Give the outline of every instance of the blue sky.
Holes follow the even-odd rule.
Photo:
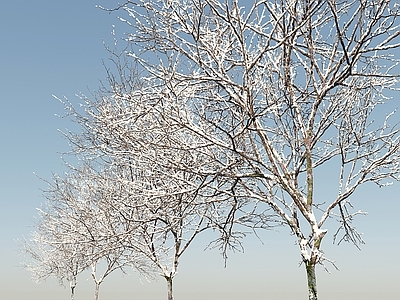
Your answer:
[[[21,1],[3,0],[0,11],[0,139],[0,298],[10,300],[67,299],[70,292],[51,279],[39,286],[30,281],[30,274],[18,266],[23,259],[18,253],[18,247],[15,240],[29,235],[36,213],[35,209],[43,200],[40,189],[46,186],[34,174],[49,179],[52,173],[60,173],[64,170],[59,153],[68,150],[67,143],[57,130],[74,127],[69,121],[54,116],[63,112],[63,106],[51,95],[64,96],[77,103],[76,93],[96,90],[105,73],[102,61],[107,60],[108,55],[103,46],[103,40],[111,41],[112,24],[116,25],[117,34],[122,34],[124,26],[117,20],[118,13],[110,14],[95,8],[95,4],[112,5],[117,1],[86,0],[54,1]],[[203,251],[204,241],[198,240],[183,258],[174,284],[176,300],[206,299],[211,300],[307,299],[305,267],[298,267],[300,256],[293,239],[284,228],[276,232],[262,232],[264,245],[251,236],[247,241],[245,254],[230,254],[227,269],[217,251]],[[398,183],[384,190],[368,185],[352,198],[355,207],[369,212],[368,216],[359,218],[356,224],[364,234],[365,244],[360,251],[348,244],[337,246],[331,244],[331,235],[325,238],[323,247],[328,256],[337,262],[340,271],[331,270],[331,275],[318,268],[318,285],[321,300],[339,300],[400,299],[400,229],[398,214],[400,207],[399,195],[400,187]],[[104,300],[135,299],[165,299],[164,283],[162,279],[151,283],[141,282],[135,272],[127,278],[118,273],[106,279],[101,289],[100,298]],[[91,299],[93,286],[89,274],[84,274],[79,279],[76,295],[77,300]]]

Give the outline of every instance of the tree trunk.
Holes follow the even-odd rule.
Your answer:
[[[94,296],[94,300],[98,300],[99,294],[100,283],[95,283],[95,289]]]
[[[316,277],[315,268],[315,263],[311,262],[313,261],[308,261],[305,263],[306,267],[307,276],[308,286],[309,296],[309,300],[318,300],[317,291]]]
[[[70,287],[71,292],[70,297],[71,300],[74,300],[75,293],[75,289],[77,284],[77,281],[76,274],[73,275],[68,279]]]
[[[74,300],[75,286],[76,285],[72,285],[71,287],[70,285],[71,291],[70,299],[73,300]]]
[[[173,292],[172,285],[173,277],[169,277],[165,276],[165,278],[167,282],[167,294],[168,300],[173,300]]]

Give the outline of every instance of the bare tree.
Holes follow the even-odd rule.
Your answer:
[[[25,263],[26,269],[30,271],[35,282],[39,283],[45,280],[49,277],[54,277],[63,285],[66,280],[70,287],[70,300],[74,299],[77,282],[77,277],[87,268],[89,263],[85,254],[85,247],[79,241],[77,236],[73,234],[73,229],[76,225],[66,218],[68,212],[63,209],[59,211],[47,204],[44,208],[39,210],[39,220],[36,226],[36,230],[32,232],[30,240],[25,240],[22,246],[24,251],[30,258],[31,262]]]
[[[247,196],[246,192],[230,178],[219,176],[220,168],[226,168],[226,150],[218,145],[212,145],[209,140],[194,132],[185,123],[197,122],[189,109],[178,99],[154,92],[161,84],[145,77],[146,71],[136,67],[136,63],[130,64],[125,49],[119,55],[116,49],[109,49],[116,69],[116,75],[108,72],[108,84],[92,99],[81,95],[83,102],[78,110],[68,99],[59,100],[64,103],[68,115],[73,121],[81,126],[82,132],[66,132],[65,136],[70,142],[72,155],[76,156],[83,161],[95,162],[107,171],[101,174],[91,174],[93,178],[101,176],[95,184],[106,184],[99,189],[109,214],[115,214],[114,228],[124,227],[125,232],[114,235],[115,244],[146,256],[166,280],[168,299],[173,300],[172,282],[178,270],[179,259],[199,234],[208,229],[214,229],[221,235],[209,243],[211,247],[219,247],[226,256],[226,249],[240,250],[244,232],[233,229],[233,224],[248,225],[253,229],[267,226],[265,220],[268,219],[253,201],[248,201],[248,197],[236,194],[239,189]]]
[[[232,203],[222,190],[222,183],[210,168],[208,156],[213,155],[200,137],[175,122],[171,115],[188,117],[187,112],[158,96],[147,93],[143,83],[140,89],[127,87],[123,83],[110,80],[112,92],[99,95],[95,101],[85,98],[85,114],[78,113],[67,101],[66,106],[74,121],[83,126],[83,133],[76,134],[72,133],[67,134],[72,146],[72,153],[83,156],[87,159],[98,161],[107,171],[99,182],[106,182],[108,186],[102,186],[99,190],[103,191],[102,200],[107,199],[108,212],[114,211],[118,216],[114,224],[126,228],[125,234],[115,235],[123,249],[130,249],[135,253],[141,253],[148,258],[166,280],[168,300],[173,300],[172,283],[178,269],[179,259],[198,235],[208,229],[212,228],[222,232],[228,230],[220,225],[233,206],[237,212],[247,203]],[[249,217],[247,212],[234,220],[236,222],[245,222]],[[231,239],[236,236],[232,229],[229,234]],[[204,169],[201,174],[190,170]]]
[[[135,251],[126,247],[122,239],[127,235],[131,235],[134,232],[137,237],[138,233],[138,226],[134,224],[127,224],[127,222],[121,222],[120,211],[115,211],[115,206],[110,205],[112,202],[111,198],[115,197],[115,187],[108,176],[104,176],[106,172],[102,172],[102,176],[89,172],[86,168],[84,176],[91,176],[90,186],[94,191],[93,197],[99,202],[96,205],[98,213],[94,213],[94,210],[88,212],[91,218],[95,218],[94,226],[94,230],[91,236],[94,240],[94,244],[91,248],[91,276],[95,284],[94,300],[98,300],[100,286],[108,275],[117,270],[122,271],[124,274],[128,268],[132,268],[147,279],[153,278],[153,268],[144,255],[139,251]],[[105,183],[100,180],[106,179]]]
[[[119,270],[125,272],[125,268],[132,267],[144,275],[149,275],[152,271],[144,257],[139,253],[124,249],[121,244],[119,239],[122,234],[127,234],[125,224],[116,223],[115,217],[117,213],[108,205],[111,189],[108,178],[104,174],[87,165],[80,168],[74,168],[62,177],[55,175],[52,182],[48,182],[49,186],[45,193],[47,201],[45,209],[39,210],[39,221],[30,241],[26,242],[24,248],[36,263],[27,265],[28,270],[32,271],[34,278],[38,281],[51,276],[58,278],[61,282],[65,279],[70,283],[71,291],[71,299],[73,299],[78,275],[85,270],[91,269],[91,276],[95,284],[94,299],[98,299],[100,286],[106,277],[114,271]],[[108,179],[103,183],[101,179]]]
[[[297,0],[254,1],[252,5],[236,0],[183,0],[148,0],[144,1],[128,1],[122,7],[131,18],[122,18],[133,30],[126,38],[131,47],[127,55],[140,64],[144,80],[149,83],[140,89],[140,96],[154,100],[151,107],[160,113],[159,118],[163,118],[201,142],[196,146],[209,160],[200,167],[185,165],[185,171],[200,176],[215,174],[214,180],[231,184],[229,189],[223,183],[221,192],[231,200],[247,199],[266,204],[295,235],[306,270],[310,300],[317,300],[316,265],[331,262],[322,252],[321,243],[327,232],[325,221],[336,219],[341,224],[333,236],[336,242],[347,241],[358,245],[364,241],[352,223],[355,216],[362,213],[353,209],[349,198],[363,183],[372,182],[384,187],[392,180],[399,180],[400,162],[400,144],[398,116],[393,112],[382,113],[389,103],[391,91],[398,88],[397,59],[393,51],[399,47],[399,6],[396,1],[380,0],[317,1]],[[338,194],[315,199],[316,171],[336,167],[332,174],[337,174]],[[194,150],[188,143],[182,143],[164,148],[179,151]],[[164,143],[154,139],[150,143],[159,145]],[[147,122],[154,124],[154,119]]]

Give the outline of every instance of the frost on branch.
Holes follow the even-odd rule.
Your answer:
[[[145,1],[127,4],[124,8],[131,20],[132,33],[127,35],[127,43],[136,46],[129,54],[140,66],[147,81],[151,82],[146,93],[161,96],[160,104],[171,101],[176,109],[173,114],[167,108],[169,118],[180,128],[188,131],[202,141],[202,152],[209,151],[203,167],[189,171],[202,176],[214,173],[227,199],[245,199],[264,205],[273,211],[283,224],[287,224],[296,237],[312,283],[315,278],[314,265],[322,261],[321,243],[327,232],[324,227],[328,220],[335,219],[339,222],[339,231],[334,236],[337,241],[348,241],[357,245],[363,242],[352,221],[360,212],[353,212],[348,200],[363,183],[372,182],[382,186],[399,179],[400,168],[399,161],[400,127],[390,110],[392,91],[398,88],[398,61],[391,50],[399,47],[398,5],[390,1],[273,1],[257,1],[251,4],[238,1],[187,1]],[[316,173],[328,168],[338,186],[338,193],[320,200],[315,196]],[[312,288],[310,299],[316,299],[316,289]],[[388,119],[380,113],[387,108]]]

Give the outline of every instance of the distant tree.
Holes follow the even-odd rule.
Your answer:
[[[310,300],[317,300],[316,265],[331,261],[325,257],[321,249],[322,241],[327,233],[325,221],[335,219],[341,224],[333,236],[336,242],[346,241],[358,245],[364,241],[352,223],[355,216],[362,213],[352,208],[350,197],[363,183],[372,182],[385,187],[392,180],[399,180],[400,164],[400,143],[398,117],[394,112],[384,112],[392,91],[398,89],[397,58],[392,50],[399,48],[399,6],[396,1],[382,0],[317,1],[297,0],[254,1],[250,4],[236,0],[183,0],[147,0],[143,1],[127,1],[122,7],[130,17],[122,19],[133,30],[125,37],[130,47],[125,54],[141,66],[139,75],[147,85],[136,85],[140,99],[152,99],[148,106],[159,113],[158,117],[147,120],[146,126],[159,130],[175,128],[200,143],[175,143],[170,145],[156,135],[135,144],[138,153],[152,145],[162,159],[153,161],[151,166],[164,166],[171,158],[163,155],[162,148],[167,152],[201,154],[206,156],[201,165],[176,163],[176,167],[184,167],[184,171],[200,178],[214,174],[213,185],[215,195],[223,194],[230,203],[251,201],[265,204],[296,237],[302,260],[306,269]],[[338,183],[338,194],[315,199],[315,186],[323,180],[316,178],[316,171],[328,170]],[[137,127],[131,128],[125,118],[119,114],[111,114],[118,132],[125,132],[128,145]],[[110,106],[124,114],[126,110],[125,101]],[[97,128],[93,136],[101,135],[108,125]],[[148,111],[137,105],[137,117]],[[225,231],[228,237],[224,241],[229,244],[232,236],[230,231]],[[114,136],[110,135],[108,147],[113,148]],[[129,86],[135,86],[128,76],[124,82]],[[115,97],[126,97],[117,90],[113,90]],[[115,149],[123,154],[122,142]],[[158,120],[167,120],[168,124],[159,124]]]
[[[43,209],[39,209],[38,222],[35,231],[31,233],[30,239],[24,241],[22,246],[24,251],[30,259],[25,265],[26,269],[30,271],[35,282],[39,283],[45,280],[49,277],[54,277],[63,285],[66,280],[70,287],[70,300],[74,299],[77,282],[77,277],[87,268],[89,263],[85,254],[85,246],[80,243],[77,236],[73,234],[76,226],[71,220],[66,218],[68,211],[63,208],[60,209],[46,205]]]
[[[35,263],[27,265],[27,269],[32,271],[34,277],[38,282],[50,276],[57,277],[61,281],[66,280],[70,283],[71,291],[71,299],[73,299],[78,275],[87,269],[91,269],[91,276],[95,284],[94,299],[98,299],[100,285],[109,274],[116,270],[123,270],[130,266],[146,276],[151,273],[151,269],[141,255],[130,250],[125,250],[119,243],[119,237],[122,233],[126,234],[124,224],[115,224],[115,213],[108,205],[107,192],[111,188],[99,180],[107,177],[101,176],[91,168],[87,166],[79,169],[73,169],[62,177],[55,175],[45,194],[47,202],[44,209],[39,211],[38,223],[31,239],[25,242],[24,248]]]

